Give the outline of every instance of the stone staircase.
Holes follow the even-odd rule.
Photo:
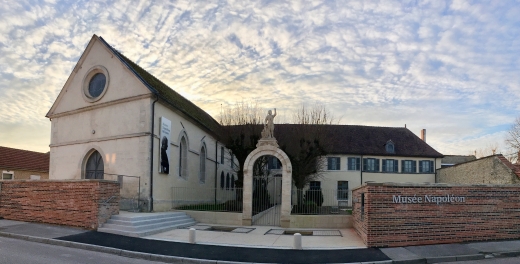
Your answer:
[[[162,232],[168,231],[173,229],[191,226],[196,224],[195,220],[183,212],[146,213],[136,213],[120,212],[120,215],[114,215],[96,231],[115,234],[134,237],[140,237],[147,236]]]

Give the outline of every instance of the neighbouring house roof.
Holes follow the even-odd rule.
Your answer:
[[[23,170],[32,171],[49,172],[49,153],[43,153],[25,150],[3,147],[0,146],[0,169],[15,170]]]
[[[506,158],[501,154],[498,154],[496,155],[499,160],[516,174],[519,179],[520,179],[520,165],[517,165],[513,164]]]
[[[476,160],[476,157],[473,155],[445,155],[442,159],[441,163],[444,164],[453,164],[453,165],[470,161]]]
[[[415,157],[421,157],[440,158],[444,156],[434,149],[406,128],[398,127],[384,127],[349,125],[311,125],[289,124],[276,124],[274,133],[280,147],[291,143],[289,141],[298,143],[302,130],[318,130],[322,135],[322,139],[330,142],[329,151],[330,154],[344,154],[367,155],[390,156]],[[239,126],[229,126],[229,133],[234,134],[250,130],[246,130]],[[394,153],[388,153],[384,145],[390,140],[394,143]],[[256,131],[262,131],[260,126]]]
[[[102,37],[98,38],[135,74],[151,92],[159,96],[160,98],[173,107],[179,110],[186,115],[205,128],[214,133],[215,136],[221,136],[221,125],[203,110],[187,99],[175,91],[151,74],[108,44]]]

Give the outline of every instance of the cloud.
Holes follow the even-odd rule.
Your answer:
[[[399,126],[407,125],[419,131],[421,127],[428,129],[428,143],[444,154],[464,154],[491,140],[504,141],[500,136],[519,111],[520,87],[520,5],[510,2],[494,1],[473,3],[465,1],[430,1],[404,3],[399,1],[313,1],[209,1],[198,2],[188,1],[162,2],[114,0],[109,2],[95,1],[72,3],[61,1],[15,2],[0,7],[0,102],[2,106],[2,126],[24,129],[24,124],[32,123],[45,127],[45,116],[93,33],[101,36],[117,49],[214,116],[218,115],[221,105],[230,105],[237,101],[255,99],[265,108],[276,107],[288,115],[303,102],[323,102],[348,124]],[[48,138],[43,137],[39,147],[48,145]],[[0,144],[9,144],[5,132]],[[497,128],[502,131],[491,131],[487,128]]]

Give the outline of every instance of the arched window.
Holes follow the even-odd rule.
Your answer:
[[[188,175],[187,174],[187,143],[185,138],[184,135],[181,139],[180,145],[179,166],[179,176],[185,179],[187,179]]]
[[[200,160],[199,179],[200,183],[205,183],[206,173],[206,150],[204,146],[203,145],[200,151],[200,157],[199,155]]]
[[[221,173],[220,181],[220,185],[221,189],[224,189],[225,183],[225,178],[223,170]]]
[[[93,151],[95,152],[91,153],[86,163],[85,170],[85,179],[104,179],[104,165],[102,157],[98,151]]]
[[[226,177],[226,190],[229,190],[230,186],[230,177],[229,172]]]
[[[235,186],[235,176],[233,175],[231,175],[231,189],[234,190]]]

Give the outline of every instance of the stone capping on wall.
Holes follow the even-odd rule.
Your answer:
[[[353,212],[354,228],[368,247],[393,247],[436,244],[456,243],[510,239],[520,239],[520,185],[466,184],[427,184],[405,183],[381,183],[369,182],[353,190]],[[412,200],[407,198],[422,197],[424,200]],[[428,201],[433,197],[438,200]],[[364,206],[360,207],[363,199]],[[442,198],[441,203],[437,198]],[[426,196],[430,197],[426,202]]]
[[[119,206],[120,194],[119,183],[115,181],[101,180],[92,180],[12,180],[0,181],[1,186],[0,193],[0,214],[4,219],[31,222],[36,222],[54,224],[78,227],[89,229],[96,229],[113,215],[119,213]]]

